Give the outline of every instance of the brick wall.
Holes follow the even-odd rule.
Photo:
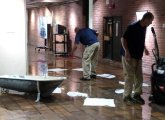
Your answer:
[[[93,19],[94,29],[98,30],[99,34],[99,38],[102,45],[102,41],[103,35],[102,37],[103,25],[103,17],[106,16],[122,16],[123,21],[122,30],[123,31],[126,29],[127,25],[135,21],[136,21],[136,11],[140,11],[147,10],[151,12],[155,15],[155,18],[153,22],[153,25],[157,34],[157,36],[160,52],[160,56],[165,56],[165,29],[162,28],[163,23],[165,23],[165,4],[164,0],[113,0],[115,3],[115,8],[111,9],[109,5],[106,5],[106,0],[94,0],[94,9]],[[85,21],[85,17],[82,5],[82,0],[78,2],[56,6],[54,6],[50,8],[41,8],[33,9],[29,10],[29,23],[29,44],[36,45],[42,45],[43,43],[37,32],[38,32],[37,26],[38,24],[37,19],[38,21],[38,16],[45,15],[51,15],[51,11],[53,14],[58,18],[54,18],[61,24],[67,26],[69,32],[71,43],[73,44],[74,39],[75,35],[74,31],[74,27],[80,25],[80,26],[84,26],[86,25]],[[150,53],[149,57],[144,55],[143,60],[143,69],[144,73],[150,74],[151,72],[151,64],[155,62],[152,52],[151,52],[154,45],[153,41],[154,39],[150,30],[150,28],[147,33],[146,40],[146,45],[150,52]],[[102,61],[108,64],[112,64],[110,60],[102,59],[102,46],[101,44],[100,57],[100,61]],[[80,48],[77,55],[82,54],[83,49],[81,46]],[[34,22],[31,21],[33,16]],[[122,63],[117,63],[120,64]]]
[[[147,10],[153,13],[155,17],[152,26],[154,26],[157,36],[160,52],[160,56],[165,56],[165,47],[162,46],[165,46],[165,29],[162,28],[163,23],[165,23],[165,2],[162,0],[137,0],[139,1],[133,0],[135,1],[129,0],[114,0],[115,2],[115,7],[116,8],[112,9],[108,7],[110,6],[106,5],[105,0],[95,0],[94,5],[94,17],[93,15],[94,23],[94,28],[95,28],[101,33],[99,36],[102,44],[102,38],[103,38],[102,34],[103,28],[102,22],[103,20],[103,16],[122,16],[123,19],[122,24],[123,22],[122,31],[123,31],[126,29],[127,25],[135,21],[136,21],[136,11],[140,11]],[[147,32],[146,41],[146,45],[150,52],[150,54],[149,56],[145,56],[144,54],[143,61],[143,69],[144,73],[151,74],[151,66],[155,61],[155,60],[152,53],[152,48],[154,48],[154,42],[153,44],[154,39],[150,30],[150,28]],[[101,61],[110,63],[111,64],[110,60],[101,60]],[[101,55],[102,53],[102,47],[100,53]]]

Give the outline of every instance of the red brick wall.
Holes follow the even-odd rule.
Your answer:
[[[113,9],[109,8],[109,5],[106,5],[105,0],[94,0],[94,10],[93,19],[94,29],[98,30],[99,34],[99,38],[102,45],[103,17],[106,16],[122,16],[123,22],[122,20],[123,25],[122,28],[123,32],[126,29],[127,25],[135,21],[136,21],[136,11],[140,11],[147,10],[152,12],[155,16],[155,18],[153,22],[153,25],[157,34],[157,37],[161,56],[165,56],[165,29],[162,28],[163,23],[165,23],[165,4],[164,0],[113,0],[111,1],[115,1],[115,8]],[[40,38],[37,32],[38,32],[37,27],[38,23],[37,21],[39,15],[43,15],[50,14],[48,15],[52,14],[48,12],[52,11],[56,15],[54,16],[58,16],[59,24],[66,25],[68,29],[72,43],[73,44],[74,39],[75,35],[74,31],[74,27],[78,25],[83,26],[85,26],[85,17],[83,14],[82,5],[82,1],[84,0],[80,0],[79,2],[56,6],[49,8],[50,9],[46,8],[35,9],[29,10],[29,44],[35,45],[39,45],[44,43],[43,42]],[[154,61],[155,61],[152,52],[151,52],[154,45],[153,41],[154,39],[150,30],[148,30],[146,38],[146,45],[150,52],[150,53],[149,57],[144,55],[143,60],[143,69],[144,73],[146,73],[150,74],[151,72],[151,66]],[[102,46],[101,44],[100,56],[99,60],[107,63],[111,65],[111,61],[109,60],[102,59]],[[34,15],[35,23],[31,22],[32,11],[34,11]],[[80,46],[79,52],[82,53],[82,49]],[[70,19],[72,18],[76,18],[74,20]]]
[[[123,25],[122,29],[124,31],[128,24],[132,23],[132,22],[136,21],[136,11],[140,11],[147,10],[153,13],[155,17],[152,26],[154,26],[157,36],[160,52],[160,56],[165,56],[165,33],[165,29],[162,28],[163,23],[165,23],[165,1],[161,0],[137,0],[114,0],[115,2],[115,9],[110,9],[108,5],[106,5],[105,0],[95,0],[94,5],[94,17],[93,15],[94,23],[94,28],[95,28],[101,33],[99,36],[102,44],[102,35],[103,27],[102,23],[103,19],[103,16],[122,16],[123,18],[123,22],[122,20]],[[144,55],[143,60],[143,69],[144,73],[150,74],[151,72],[151,66],[154,62],[155,60],[152,53],[152,49],[154,46],[154,42],[153,44],[154,39],[150,30],[150,28],[147,33],[146,40],[146,45],[150,52],[150,55],[148,56]],[[108,61],[110,65],[110,61],[106,60],[101,60],[105,62],[107,62]],[[101,50],[100,54],[102,54],[102,47]]]

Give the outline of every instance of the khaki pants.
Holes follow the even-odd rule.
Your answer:
[[[95,68],[97,64],[98,55],[100,46],[100,44],[101,43],[97,42],[91,45],[86,47],[84,51],[82,61],[83,73],[83,77],[88,78],[90,78],[90,75],[96,75],[95,70]]]
[[[142,94],[142,85],[143,81],[142,66],[142,60],[139,60],[131,58],[131,59],[128,63],[125,58],[126,57],[122,57],[122,59],[123,69],[125,82],[124,91],[123,97],[125,97],[131,95],[131,94],[134,89],[135,94],[140,94],[138,95]]]

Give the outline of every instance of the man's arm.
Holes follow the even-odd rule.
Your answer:
[[[73,48],[71,52],[71,56],[73,56],[73,55],[76,50],[78,46],[77,42],[76,44],[75,42]]]
[[[125,40],[122,36],[121,41],[121,43],[123,48],[125,52],[125,56],[126,60],[130,60],[131,56],[130,57],[130,52],[129,52],[126,39]]]

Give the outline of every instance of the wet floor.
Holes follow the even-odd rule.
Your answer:
[[[104,76],[97,76],[97,79],[93,79],[90,81],[80,81],[79,79],[82,75],[81,63],[81,59],[76,57],[64,57],[56,56],[50,52],[45,52],[43,49],[39,52],[35,51],[34,47],[29,47],[29,75],[36,75],[63,76],[68,78],[63,81],[53,93],[50,97],[46,98],[41,98],[41,101],[37,103],[35,101],[37,96],[26,93],[9,90],[9,93],[1,93],[0,98],[0,120],[165,120],[165,107],[161,105],[152,104],[148,99],[150,95],[150,76],[144,75],[144,80],[143,93],[142,97],[146,100],[144,105],[126,105],[122,100],[123,86],[124,82],[122,74],[122,69],[120,64],[111,64],[113,63],[105,64],[98,64],[97,71],[98,74]],[[112,79],[110,75],[114,75]],[[46,74],[44,70],[48,71]]]

